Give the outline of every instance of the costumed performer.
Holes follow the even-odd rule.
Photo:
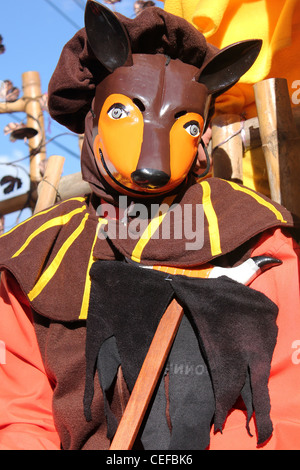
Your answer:
[[[52,117],[73,131],[86,134],[81,159],[83,179],[91,185],[92,194],[63,201],[36,214],[0,238],[1,293],[0,322],[0,339],[6,346],[6,363],[0,366],[0,449],[108,449],[160,319],[174,296],[184,309],[184,316],[151,404],[134,445],[135,449],[171,450],[220,448],[237,449],[299,449],[300,405],[300,386],[298,353],[300,333],[299,266],[299,247],[292,236],[298,227],[294,216],[283,207],[243,186],[214,178],[204,179],[194,174],[198,145],[212,114],[215,98],[238,81],[258,55],[261,45],[259,40],[242,41],[220,51],[207,43],[203,35],[185,20],[155,7],[147,9],[134,19],[114,14],[96,1],[88,0],[84,27],[65,45],[49,85],[49,107]]]

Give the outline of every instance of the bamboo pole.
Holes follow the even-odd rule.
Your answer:
[[[273,200],[283,205],[292,212],[300,216],[300,135],[293,117],[287,83],[287,79],[266,79],[254,85],[255,98],[256,102],[262,146],[265,155],[272,201]]]
[[[28,207],[32,209],[34,206],[36,199],[36,189],[31,192],[25,193],[21,195],[11,198],[0,201],[0,215],[7,215],[17,211],[19,211]]]
[[[86,195],[91,193],[91,188],[89,184],[83,180],[80,172],[72,174],[61,177],[57,186],[57,190],[56,194],[58,193],[60,197],[60,200],[64,201],[64,200],[81,195]],[[0,201],[0,215],[6,215],[11,213],[17,211],[21,210],[26,207],[34,208],[37,202],[38,197],[36,188],[29,193],[22,194],[22,195]],[[43,181],[38,184],[42,185]]]
[[[133,445],[146,411],[172,345],[182,319],[183,313],[183,309],[174,298],[161,319],[138,377],[111,445],[109,450],[130,450]]]
[[[39,184],[38,189],[38,197],[36,205],[34,211],[36,213],[47,208],[52,206],[56,202],[58,190],[58,187],[62,172],[65,159],[61,156],[55,155],[51,155],[48,160],[45,173],[43,179]]]
[[[0,102],[0,114],[12,113],[17,112],[25,112],[25,100],[22,98],[19,99],[13,102]]]
[[[212,147],[213,169],[213,176],[222,178],[243,183],[243,172],[242,165],[244,149],[243,147],[242,132],[243,126],[238,115],[228,114],[226,115],[221,115],[214,119],[212,123]]]
[[[257,117],[254,117],[242,122],[241,134],[244,150],[250,150],[262,146],[259,128],[259,121]],[[299,133],[300,133],[300,107],[292,108],[292,112],[295,124]],[[227,126],[228,135],[234,134],[234,127],[230,124],[226,124]],[[214,124],[216,117],[212,121],[212,125]]]
[[[41,105],[39,100],[41,97],[41,90],[40,77],[38,72],[30,71],[22,74],[23,92],[23,98],[25,102],[25,112],[27,115],[27,125],[37,130],[38,134],[32,138],[28,139],[28,143],[30,152],[30,174],[31,182],[34,184],[38,183],[42,178],[41,173],[41,164],[45,162],[46,158],[45,142],[44,121]]]

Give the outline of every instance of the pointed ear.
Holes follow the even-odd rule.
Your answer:
[[[229,89],[248,71],[255,61],[261,49],[262,44],[262,40],[246,40],[231,45],[223,49],[215,56],[209,62],[202,71],[198,79],[199,83],[202,83],[206,85],[210,93],[216,97]]]
[[[110,10],[94,0],[88,0],[86,5],[85,14],[85,25],[88,41],[97,59],[106,67],[108,71],[112,72],[117,68],[124,65],[132,65],[132,60],[131,49],[129,39],[126,31],[122,24],[114,13]]]

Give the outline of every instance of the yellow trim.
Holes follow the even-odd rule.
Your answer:
[[[141,260],[142,253],[145,247],[151,238],[162,222],[176,196],[170,196],[165,198],[161,205],[167,204],[168,208],[165,212],[161,212],[159,207],[157,214],[160,216],[154,217],[149,224],[143,233],[141,237],[137,243],[132,253],[131,258],[134,261],[139,263]]]
[[[90,275],[89,275],[91,267],[95,260],[93,256],[93,252],[98,236],[99,231],[100,229],[103,225],[108,223],[107,219],[100,218],[97,226],[96,231],[95,237],[92,246],[89,261],[86,274],[86,278],[84,291],[81,309],[79,317],[79,319],[83,320],[87,319],[89,302],[90,297],[91,283]]]
[[[46,209],[35,214],[24,221],[20,223],[11,229],[10,231],[6,232],[0,236],[0,238],[2,238],[12,233],[12,232],[28,222],[41,215],[43,215],[57,208],[58,206],[56,205],[54,206],[49,207],[51,208]],[[76,200],[80,202],[84,202],[86,198],[82,197],[75,197],[66,200],[61,202],[61,204],[74,200]]]
[[[233,182],[224,180],[225,181],[233,187],[233,189],[243,192],[249,195],[255,199],[258,203],[267,208],[272,212],[273,212],[277,219],[283,223],[287,223],[287,222],[283,217],[280,211],[276,209],[274,205],[264,199],[256,193],[249,189],[244,187],[239,186],[238,184]]]
[[[28,295],[29,300],[32,301],[39,295],[53,277],[58,269],[66,253],[70,247],[75,241],[84,229],[86,221],[88,217],[86,213],[80,224],[77,228],[64,243],[56,255],[52,262],[41,276],[38,281]]]
[[[211,189],[209,183],[206,181],[202,181],[204,182],[199,183],[202,187],[203,191],[203,195],[202,200],[204,212],[206,216],[208,223],[208,228],[212,255],[214,256],[222,253],[220,239],[220,235],[218,221],[211,199]]]
[[[13,258],[14,258],[20,255],[26,248],[34,238],[46,230],[55,226],[64,225],[70,221],[73,216],[78,214],[82,212],[86,209],[86,206],[82,206],[82,207],[74,210],[67,214],[59,216],[49,220],[37,229],[29,236],[25,242],[21,247],[12,257]]]

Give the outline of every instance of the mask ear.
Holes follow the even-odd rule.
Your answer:
[[[205,84],[209,91],[209,93],[216,97],[229,89],[248,71],[255,61],[261,49],[262,44],[262,40],[246,40],[231,45],[223,49],[215,56],[209,62],[202,71],[198,79],[199,83]]]
[[[113,12],[96,1],[94,0],[88,0],[86,5],[85,14],[85,25],[88,41],[97,59],[106,67],[109,72],[113,72],[117,68],[124,65],[132,65],[132,59],[130,43],[126,30]]]

